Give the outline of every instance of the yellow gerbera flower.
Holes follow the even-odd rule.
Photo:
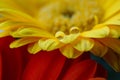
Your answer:
[[[117,71],[120,71],[119,64],[119,60],[118,56],[120,56],[120,42],[118,38],[120,37],[120,9],[119,4],[120,6],[120,0],[67,0],[20,0],[0,0],[0,12],[1,16],[0,21],[0,30],[2,30],[0,34],[0,37],[9,36],[13,36],[11,37],[17,38],[17,40],[11,43],[10,48],[15,48],[28,44],[28,50],[31,54],[35,54],[41,50],[49,51],[57,49],[59,49],[63,55],[69,58],[76,58],[85,52],[89,51],[93,53],[94,55],[102,57]],[[113,59],[113,61],[111,60],[109,59]]]

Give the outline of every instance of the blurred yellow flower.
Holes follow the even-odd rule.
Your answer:
[[[89,51],[93,53],[94,55],[102,57],[117,71],[120,71],[119,64],[119,60],[118,56],[120,56],[120,40],[118,39],[120,36],[120,0],[20,0],[0,0],[0,12],[1,16],[0,21],[0,30],[2,30],[0,34],[0,37],[9,36],[11,36],[18,39],[13,42],[10,45],[11,48],[16,48],[28,44],[28,50],[31,54],[35,54],[41,50],[49,51],[57,49],[59,49],[63,55],[69,58],[76,58],[85,52]]]

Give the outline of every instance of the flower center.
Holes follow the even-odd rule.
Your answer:
[[[65,34],[76,33],[86,31],[92,29],[92,28],[94,25],[99,23],[100,22],[100,18],[102,18],[99,16],[103,15],[103,13],[102,9],[99,5],[97,1],[98,0],[62,0],[58,1],[55,1],[57,2],[47,4],[47,5],[42,7],[40,10],[39,16],[39,20],[46,24],[47,30],[52,33],[55,34],[60,31],[64,32]]]

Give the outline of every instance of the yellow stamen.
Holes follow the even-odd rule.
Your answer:
[[[47,26],[47,30],[53,33],[54,34],[58,31],[62,31],[66,34],[69,34],[69,30],[74,26],[77,26],[79,28],[80,32],[81,32],[92,29],[93,26],[99,23],[100,19],[99,21],[101,15],[103,14],[102,9],[98,4],[97,0],[74,0],[76,1],[60,0],[62,1],[57,1],[50,4],[44,7],[40,10],[39,16],[39,20],[42,21],[44,22],[42,23],[49,23],[45,25]]]

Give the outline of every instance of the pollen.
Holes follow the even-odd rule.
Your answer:
[[[100,7],[98,2],[96,1],[98,0],[73,0],[75,1],[71,0],[60,0],[62,1],[57,1],[53,3],[53,2],[48,5],[43,6],[41,10],[40,8],[39,15],[39,20],[43,22],[43,23],[47,23],[46,26],[47,26],[47,30],[53,34],[55,34],[59,31],[61,31],[68,35],[72,33],[75,33],[87,31],[91,29],[92,29],[93,26],[99,23],[100,23],[101,19],[100,19],[103,14],[103,9]]]

